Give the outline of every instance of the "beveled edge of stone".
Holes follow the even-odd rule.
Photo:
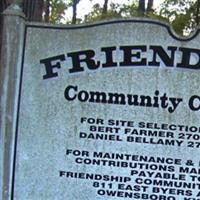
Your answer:
[[[8,8],[4,10],[5,11],[1,14],[3,15],[18,16],[24,18],[25,18],[25,14],[23,12],[21,6],[20,8],[20,3],[13,3],[9,6],[8,7]]]
[[[65,25],[66,24],[61,24],[57,25],[49,23],[35,22],[26,22],[27,27],[43,28],[58,29],[75,29],[90,28],[99,26],[115,24],[128,23],[132,23],[133,25],[136,23],[144,23],[156,25],[160,26],[167,30],[170,36],[179,41],[186,41],[186,42],[191,40],[198,36],[200,32],[200,26],[198,26],[198,28],[188,36],[181,36],[177,34],[173,28],[169,23],[160,21],[161,20],[146,18],[139,18],[135,17],[137,18],[115,18],[107,20],[103,20],[95,22],[91,22],[87,23],[73,25],[69,24]]]

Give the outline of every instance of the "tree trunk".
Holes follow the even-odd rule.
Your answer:
[[[104,3],[102,12],[102,16],[105,16],[107,14],[108,8],[108,1],[110,0],[104,0]]]
[[[200,18],[199,20],[200,16],[199,17],[200,13],[200,0],[197,0],[197,5],[196,18],[196,23],[198,27],[200,20]]]
[[[145,0],[139,0],[139,5],[138,10],[141,15],[144,16],[145,12]]]
[[[23,11],[26,16],[28,21],[37,21],[41,22],[42,21],[42,17],[44,6],[44,0],[24,0],[23,3]]]
[[[152,0],[148,0],[147,8],[147,12],[152,12],[153,10],[153,5],[154,1]]]
[[[10,1],[8,0],[1,0],[0,3],[0,13],[2,13],[7,7],[10,3]]]
[[[72,20],[72,24],[76,24],[77,20],[77,5],[79,2],[79,0],[73,0],[73,6],[72,4],[73,13]]]
[[[44,21],[47,23],[49,23],[50,17],[50,0],[46,0],[45,5],[45,10]]]

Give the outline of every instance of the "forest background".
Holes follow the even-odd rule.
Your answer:
[[[124,0],[120,1],[108,0],[89,0],[89,4],[93,5],[91,9],[88,13],[81,17],[78,12],[83,12],[78,9],[79,5],[86,0],[0,0],[0,48],[1,46],[2,37],[1,35],[3,27],[3,16],[2,14],[5,9],[13,3],[18,4],[22,7],[24,13],[28,21],[32,21],[49,23],[58,24],[74,24],[87,23],[102,20],[117,18],[124,18],[143,17],[155,19],[166,22],[172,25],[177,34],[182,36],[186,36],[190,34],[196,30],[199,25],[200,21],[200,0],[163,0],[159,7],[155,8],[153,4],[158,4],[159,0]],[[84,12],[87,7],[85,6]]]
[[[77,9],[80,3],[82,3],[86,0],[0,0],[0,14],[12,3],[16,3],[20,4],[26,17],[28,21],[35,21],[58,24],[74,24],[85,23],[114,18],[122,18],[143,17],[157,19],[171,24],[176,32],[181,35],[187,35],[194,31],[199,25],[200,21],[200,0],[162,0],[160,6],[155,9],[154,4],[158,4],[159,0],[131,0],[121,1],[107,0],[89,0],[92,5],[93,1],[98,3],[93,4],[92,8],[88,13],[81,17],[77,17],[79,13],[76,12],[83,12]],[[2,18],[1,20],[1,26],[2,24]],[[68,17],[71,16],[71,19]]]

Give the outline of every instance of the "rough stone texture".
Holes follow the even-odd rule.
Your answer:
[[[67,53],[91,49],[96,51],[95,59],[105,62],[104,54],[99,50],[103,47],[134,45],[160,45],[166,49],[169,46],[200,48],[199,44],[200,36],[198,35],[191,40],[185,40],[173,35],[165,25],[156,22],[139,20],[139,21],[122,21],[85,26],[50,27],[37,24],[28,24],[26,35],[22,78],[22,83],[20,91],[21,97],[20,101],[17,137],[14,189],[13,197],[17,200],[60,200],[64,199],[71,200],[86,200],[127,199],[121,198],[97,195],[97,188],[92,186],[94,181],[82,179],[59,177],[59,170],[66,171],[124,176],[130,176],[130,169],[104,166],[95,166],[75,163],[75,156],[71,155],[65,156],[66,149],[88,151],[92,156],[92,152],[97,151],[159,157],[179,158],[184,162],[192,159],[196,166],[199,162],[199,148],[188,148],[185,141],[183,146],[171,146],[125,142],[126,136],[121,133],[123,142],[116,141],[84,139],[79,138],[79,132],[89,132],[89,124],[79,122],[82,117],[104,119],[105,125],[108,119],[134,121],[135,123],[142,122],[148,122],[194,126],[199,127],[200,111],[191,111],[188,107],[188,101],[191,96],[200,94],[199,81],[200,83],[199,71],[165,67],[163,63],[159,67],[121,67],[93,70],[87,69],[83,72],[70,74],[69,70],[72,65],[71,60],[67,57]],[[153,96],[156,90],[160,90],[160,96],[166,93],[168,97],[184,98],[181,103],[173,113],[169,113],[167,109],[147,107],[107,104],[75,101],[67,101],[64,96],[65,88],[69,85],[78,86],[78,90],[118,93]],[[61,69],[53,68],[54,72],[58,72],[58,77],[44,80],[45,69],[39,60],[61,54],[65,55],[67,59],[61,63]],[[121,60],[123,55],[119,48],[114,55],[115,59]],[[152,58],[149,50],[146,56],[144,52],[141,56]],[[176,200],[182,200],[183,196],[174,195]],[[176,61],[180,59],[180,54],[176,54]],[[115,182],[112,187],[117,187]],[[133,180],[129,183],[134,185]],[[194,195],[199,191],[195,190]],[[9,141],[15,139],[11,137]],[[196,59],[194,55],[193,62]],[[16,85],[18,89],[18,80]]]
[[[20,72],[22,56],[22,52],[24,32],[24,15],[20,11],[19,7],[15,6],[14,8],[8,8],[3,14],[4,23],[3,24],[3,37],[1,53],[0,82],[0,151],[0,199],[6,200],[10,199],[12,179],[13,158],[14,146],[16,127],[17,107],[19,90]]]

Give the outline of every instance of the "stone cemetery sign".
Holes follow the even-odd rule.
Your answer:
[[[24,38],[19,38],[23,45],[18,45],[18,57],[14,92],[15,98],[13,112],[14,119],[10,128],[13,136],[8,138],[9,133],[2,128],[3,141],[11,140],[9,157],[4,143],[4,161],[1,166],[4,176],[1,185],[8,188],[7,194],[3,189],[2,194],[16,200],[104,200],[137,199],[160,200],[200,200],[200,68],[200,37],[197,31],[191,38],[179,38],[167,25],[156,21],[136,19],[101,22],[92,24],[73,26],[55,26],[25,23],[20,17],[21,22],[25,27]],[[7,105],[9,101],[9,93],[2,105]],[[8,123],[9,119],[3,114],[4,123]],[[5,89],[10,91],[10,86]]]

